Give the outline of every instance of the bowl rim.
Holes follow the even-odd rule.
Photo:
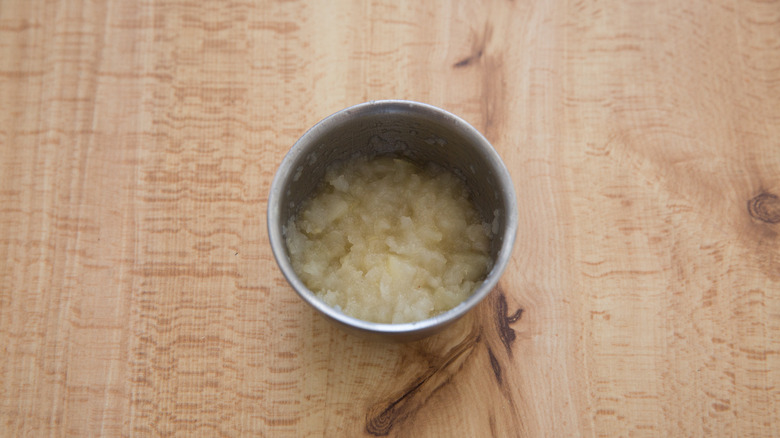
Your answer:
[[[275,260],[286,280],[303,300],[321,313],[335,321],[363,332],[386,335],[411,335],[425,333],[455,321],[467,313],[480,302],[494,289],[507,266],[512,254],[518,226],[517,202],[513,182],[504,163],[491,143],[475,128],[463,119],[443,109],[424,103],[415,101],[391,99],[370,101],[354,105],[338,111],[326,117],[307,130],[293,145],[286,154],[276,172],[271,185],[267,203],[267,228],[270,244]],[[507,220],[503,242],[498,251],[498,256],[486,277],[470,296],[451,309],[423,320],[404,323],[377,323],[356,318],[346,314],[327,304],[315,295],[296,274],[288,257],[283,231],[280,202],[284,189],[283,184],[293,172],[293,167],[299,155],[307,151],[307,145],[313,144],[322,131],[326,131],[352,117],[375,113],[379,110],[390,110],[395,109],[410,111],[414,114],[421,114],[437,117],[440,122],[462,132],[464,136],[476,139],[475,145],[483,150],[494,168],[496,179],[501,182],[501,193],[508,210],[506,214]]]

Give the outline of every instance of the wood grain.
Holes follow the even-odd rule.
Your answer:
[[[0,436],[776,436],[780,425],[780,2],[768,0],[391,2],[58,1],[9,1],[0,2],[0,399]],[[266,235],[265,210],[270,181],[285,152],[306,129],[327,115],[352,104],[383,98],[412,99],[434,104],[462,116],[486,135],[505,160],[517,188],[520,211],[519,239],[511,263],[497,290],[471,314],[441,335],[410,344],[381,344],[353,338],[327,323],[293,294],[274,263]]]

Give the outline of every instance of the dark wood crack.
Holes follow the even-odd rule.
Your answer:
[[[489,357],[491,367],[494,375],[499,386],[501,386],[503,382],[502,368],[498,360],[489,346],[487,349]]]
[[[522,307],[518,309],[512,314],[508,316],[508,306],[505,293],[499,289],[497,299],[495,318],[498,330],[499,336],[508,353],[511,358],[512,352],[512,344],[516,338],[516,332],[509,326],[521,319],[523,311]]]
[[[461,68],[466,67],[478,61],[482,57],[484,50],[480,49],[468,57],[467,57],[453,64],[453,68]]]

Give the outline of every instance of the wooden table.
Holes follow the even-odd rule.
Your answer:
[[[0,4],[0,435],[7,436],[515,436],[778,436],[780,424],[780,1],[745,0],[398,2],[47,1],[10,0]],[[468,120],[494,144],[512,173],[520,206],[520,230],[512,261],[497,290],[463,321],[438,336],[407,345],[372,343],[344,334],[305,305],[285,282],[272,257],[266,232],[266,200],[273,174],[287,150],[306,129],[324,117],[349,105],[381,98],[415,99],[442,107]]]

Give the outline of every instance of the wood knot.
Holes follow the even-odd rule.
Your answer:
[[[747,204],[748,213],[754,218],[767,223],[775,224],[780,222],[780,198],[775,194],[763,192],[748,201]]]
[[[366,431],[370,434],[376,436],[387,436],[390,432],[393,426],[396,413],[393,405],[386,409],[386,410],[375,416],[369,418],[366,425]]]
[[[434,363],[421,375],[398,393],[385,402],[381,402],[368,410],[366,417],[366,433],[376,436],[384,436],[389,435],[392,429],[417,413],[431,396],[446,385],[452,382],[454,377],[464,364],[472,355],[481,339],[481,332],[473,332]]]

